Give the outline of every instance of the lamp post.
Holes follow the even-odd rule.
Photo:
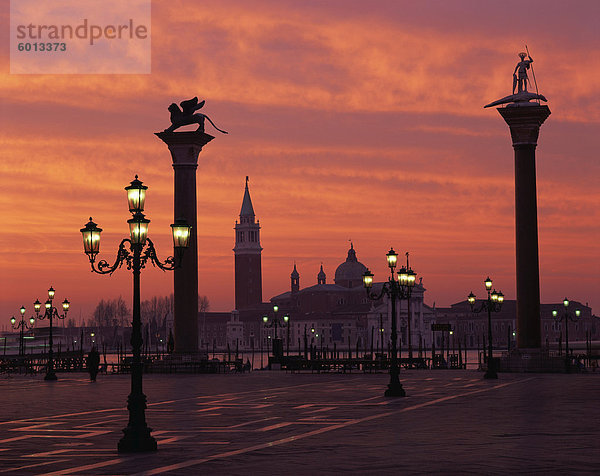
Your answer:
[[[372,300],[380,300],[384,294],[389,296],[391,303],[391,349],[390,372],[390,381],[384,395],[390,397],[404,397],[406,394],[399,379],[399,366],[397,358],[397,337],[396,314],[396,299],[406,298],[409,294],[409,289],[415,285],[416,274],[411,270],[403,267],[398,273],[398,279],[396,279],[395,272],[398,254],[392,248],[386,255],[391,274],[386,283],[383,283],[381,292],[379,294],[371,292],[374,275],[367,269],[363,276],[363,283],[367,293],[368,298]]]
[[[19,356],[24,356],[25,354],[24,335],[24,331],[28,329],[33,329],[35,322],[35,318],[30,316],[29,322],[30,324],[28,325],[27,321],[24,317],[25,311],[26,313],[26,309],[23,305],[20,309],[21,319],[17,322],[16,318],[13,315],[10,320],[13,329],[17,329],[20,331],[19,336]]]
[[[413,359],[412,348],[411,325],[411,299],[412,289],[414,286],[416,279],[416,274],[409,268],[409,252],[406,252],[406,268],[403,267],[399,272],[398,275],[401,285],[403,285],[405,290],[405,297],[407,301],[407,337],[408,351],[409,365],[412,369],[412,363]]]
[[[281,321],[278,316],[279,307],[275,304],[273,307],[273,317],[269,322],[269,318],[266,314],[262,317],[265,328],[274,328],[274,338],[272,341],[272,347],[273,355],[279,359],[283,356],[283,348],[281,344],[281,341],[278,337],[278,333],[277,331],[278,327],[287,327],[287,352],[289,356],[289,335],[290,319],[288,315],[284,315]]]
[[[567,310],[570,304],[569,300],[565,297],[563,304],[565,311],[563,315],[559,316],[557,310],[552,310],[552,314],[555,319],[559,322],[564,320],[565,324],[565,368],[566,372],[570,372],[569,349],[568,326],[568,320],[574,322],[577,320],[575,319],[580,317],[581,311],[578,309],[575,310],[574,316]]]
[[[105,260],[95,261],[99,251],[101,229],[91,219],[81,230],[83,237],[84,251],[88,256],[93,272],[101,274],[111,274],[124,263],[133,272],[133,300],[131,341],[133,358],[131,368],[131,392],[128,398],[129,423],[123,430],[124,435],[118,443],[118,452],[133,452],[156,451],[157,447],[156,441],[150,434],[152,429],[147,426],[145,419],[146,398],[142,390],[143,365],[141,359],[142,338],[140,308],[140,273],[148,261],[162,270],[173,270],[180,264],[183,251],[188,245],[191,227],[184,220],[177,220],[171,227],[176,258],[170,255],[164,262],[159,261],[153,242],[147,237],[149,220],[143,214],[147,186],[143,185],[136,175],[135,179],[126,187],[129,210],[133,216],[128,221],[131,237],[123,239],[119,245],[115,262],[111,265]]]
[[[481,306],[477,309],[475,308],[476,296],[471,292],[467,298],[473,312],[478,313],[483,311],[487,311],[488,317],[488,361],[487,370],[483,377],[487,379],[498,379],[497,373],[493,359],[492,346],[492,339],[491,316],[491,312],[500,312],[504,298],[504,296],[501,292],[491,291],[492,287],[492,281],[488,276],[484,283],[487,293],[487,300],[481,302]]]
[[[41,304],[38,299],[34,302],[34,309],[36,314],[36,318],[40,320],[49,320],[49,328],[48,345],[49,343],[48,357],[46,373],[44,379],[50,381],[54,381],[58,379],[54,370],[53,343],[53,318],[65,319],[71,303],[66,299],[61,303],[65,314],[59,314],[57,308],[53,304],[53,300],[55,295],[55,291],[52,286],[48,291],[48,298],[44,304],[45,310],[43,314],[40,314]]]

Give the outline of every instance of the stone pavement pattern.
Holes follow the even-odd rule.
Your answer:
[[[101,376],[97,383],[90,383],[84,374],[61,374],[59,382],[45,382],[39,377],[0,377],[2,408],[0,418],[0,474],[217,474],[386,474],[437,474],[581,473],[598,474],[600,470],[599,412],[600,374],[567,375],[501,374],[498,381],[485,381],[477,371],[414,371],[402,372],[401,377],[408,396],[400,400],[382,397],[388,378],[386,374],[287,374],[280,372],[256,372],[240,375],[145,375],[144,388],[148,398],[147,420],[160,447],[157,453],[138,455],[118,455],[115,447],[128,418],[125,403],[129,388],[129,375]]]

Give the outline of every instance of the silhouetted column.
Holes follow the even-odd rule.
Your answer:
[[[192,226],[189,247],[184,253],[181,267],[174,270],[174,323],[175,353],[198,352],[198,265],[196,172],[198,161],[198,156],[204,145],[211,141],[214,137],[205,133],[193,131],[194,132],[161,132],[156,134],[168,147],[172,157],[174,172],[174,219],[183,218]]]
[[[522,349],[541,349],[540,296],[537,215],[536,180],[535,152],[540,127],[550,114],[548,106],[531,103],[521,106],[510,106],[497,109],[509,126],[515,153],[515,194],[516,250],[517,330],[517,346]]]

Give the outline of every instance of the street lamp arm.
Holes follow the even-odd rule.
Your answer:
[[[475,313],[480,313],[484,311],[487,311],[488,307],[487,306],[487,301],[482,301],[480,307],[478,308],[477,309],[474,305],[472,308],[472,312]]]
[[[122,240],[119,246],[116,257],[115,262],[111,265],[105,260],[99,260],[96,265],[95,258],[91,254],[89,258],[91,266],[93,272],[100,274],[111,274],[117,269],[121,267],[123,262],[127,261],[128,268],[130,268],[131,256],[129,252],[125,247],[126,242],[132,244],[130,239],[127,238]]]
[[[375,301],[377,301],[381,299],[384,295],[388,295],[390,294],[390,290],[388,289],[388,285],[389,284],[385,283],[383,285],[380,293],[372,292],[367,288],[366,291],[368,299]]]
[[[567,320],[567,319],[572,322],[577,322],[577,319],[570,313],[565,313],[565,314],[558,316],[555,319],[556,322],[562,322],[563,320]]]
[[[15,325],[11,324],[12,328],[16,330],[23,328],[23,330],[27,329],[31,329],[34,327],[32,323],[32,325],[28,325],[26,321],[22,319],[22,320]]]
[[[263,324],[265,328],[282,327],[288,327],[289,325],[289,320],[287,323],[283,321],[278,318],[274,318],[269,321],[267,321]]]
[[[572,322],[576,322],[577,320],[576,316],[572,315],[574,314],[568,313],[567,312],[566,317]]]
[[[180,257],[181,253],[178,253],[180,259],[177,259],[173,256],[168,256],[162,263],[158,258],[155,247],[153,243],[150,238],[146,238],[147,245],[144,253],[141,258],[141,268],[145,267],[145,264],[149,259],[153,266],[157,267],[164,271],[173,270],[179,266],[181,261]]]
[[[38,321],[39,320],[43,320],[53,318],[57,318],[63,320],[67,317],[66,311],[64,314],[59,314],[58,309],[54,306],[53,306],[49,308],[42,314],[37,316]]]
[[[501,308],[500,304],[489,301],[482,301],[480,307],[476,309],[474,305],[472,308],[472,312],[475,313],[480,313],[484,311],[499,312]]]

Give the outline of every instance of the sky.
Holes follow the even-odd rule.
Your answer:
[[[240,210],[246,174],[261,232],[264,301],[288,289],[294,261],[300,274],[300,287],[315,285],[321,262],[330,283],[352,240],[359,260],[374,272],[376,281],[387,277],[385,254],[391,246],[402,255],[410,252],[411,265],[426,287],[425,303],[442,307],[463,300],[470,291],[483,295],[483,280],[489,275],[508,300],[515,298],[514,164],[509,129],[497,112],[482,106],[511,93],[513,69],[527,42],[539,91],[547,97],[552,114],[541,128],[537,151],[538,214],[541,302],[559,302],[566,296],[600,310],[600,204],[598,152],[600,148],[600,36],[597,29],[600,7],[598,1],[399,1],[173,0],[152,2],[151,74],[9,74],[9,2],[1,4],[2,50],[0,129],[0,329],[23,304],[31,311],[34,299],[44,300],[49,286],[55,287],[57,300],[71,300],[71,317],[87,319],[100,299],[122,297],[131,303],[132,276],[124,267],[109,277],[92,274],[79,231],[91,215],[102,229],[101,257],[113,261],[119,241],[128,235],[125,187],[137,175],[148,187],[146,212],[159,256],[166,257],[171,251],[170,227],[173,220],[173,173],[168,148],[152,134],[169,126],[168,104],[196,96],[207,101],[203,110],[228,136],[207,128],[216,138],[201,151],[197,173],[199,259],[199,294],[208,296],[213,311],[230,311],[234,305],[234,226]],[[173,276],[150,266],[142,272],[142,299],[171,294]]]

